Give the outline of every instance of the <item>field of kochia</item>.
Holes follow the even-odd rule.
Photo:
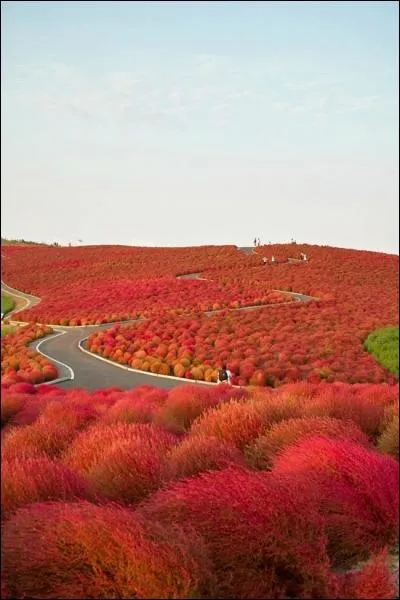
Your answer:
[[[399,485],[398,284],[398,256],[318,246],[283,244],[258,248],[257,253],[245,254],[233,246],[186,248],[169,248],[4,246],[1,278],[7,285],[41,299],[35,305],[12,316],[25,324],[2,337],[1,426],[2,483],[1,492],[2,538],[1,597],[58,599],[110,598],[324,599],[393,599],[398,593]],[[48,383],[58,377],[56,366],[27,345],[52,333],[57,326],[107,325],[104,329],[92,328],[84,344],[92,357],[76,352],[102,369],[106,364],[99,357],[145,373],[183,378],[171,391],[144,384],[125,391],[118,387],[119,367],[108,387],[93,391]],[[235,386],[197,384],[189,379],[213,383],[223,362],[232,372]],[[278,264],[263,265],[261,257],[274,255]],[[289,263],[303,252],[308,262]],[[286,292],[303,294],[301,299]]]
[[[7,284],[42,299],[35,306],[18,314],[18,320],[49,325],[81,326],[134,319],[127,326],[102,332],[94,331],[86,345],[92,352],[126,366],[149,372],[197,380],[216,381],[217,371],[224,361],[233,373],[238,385],[277,386],[298,381],[393,383],[396,374],[369,354],[363,344],[369,334],[378,329],[398,324],[398,257],[379,253],[306,245],[289,244],[262,247],[248,256],[233,246],[184,248],[132,248],[120,246],[65,248],[38,246],[8,246],[4,248],[3,279]],[[9,382],[24,381],[39,382],[49,378],[40,374],[42,361],[36,367],[15,369],[7,351],[8,340],[3,341],[6,362],[2,364],[2,375]],[[283,291],[297,292],[313,297],[307,302],[298,302]],[[287,259],[299,257],[304,251],[309,259],[306,263],[289,264]],[[263,266],[263,255],[276,257],[277,264]],[[188,273],[197,273],[202,279],[178,279]]]

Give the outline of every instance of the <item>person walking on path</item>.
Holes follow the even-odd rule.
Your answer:
[[[226,384],[231,385],[232,381],[232,375],[231,371],[228,370],[226,364],[223,364],[218,372],[218,376],[217,383],[219,384],[223,383]]]

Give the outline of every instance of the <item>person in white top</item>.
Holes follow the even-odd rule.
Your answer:
[[[218,372],[218,377],[217,382],[218,384],[223,383],[231,385],[232,381],[232,375],[231,371],[228,370],[225,364],[223,364],[221,368]]]

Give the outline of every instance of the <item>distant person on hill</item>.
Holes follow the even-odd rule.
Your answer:
[[[223,383],[231,385],[232,379],[232,373],[227,369],[226,364],[223,364],[221,368],[218,372],[218,376],[217,383],[219,384]]]
[[[263,263],[264,265],[268,264],[268,259],[267,257],[263,257]]]
[[[271,262],[273,263],[277,262],[276,261],[275,257],[273,256],[272,255]]]
[[[257,244],[257,239],[255,236],[254,241],[254,245],[256,248]]]

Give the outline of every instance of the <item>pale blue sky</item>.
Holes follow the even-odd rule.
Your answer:
[[[398,133],[398,2],[15,2],[2,2],[2,235],[45,241],[155,245],[187,245],[229,243],[248,245],[257,234],[263,241],[284,242],[293,237],[299,241],[398,253],[399,138]]]

